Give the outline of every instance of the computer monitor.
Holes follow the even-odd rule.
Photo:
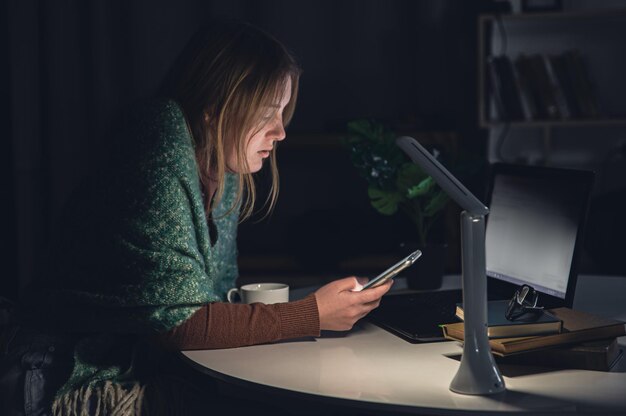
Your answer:
[[[490,208],[486,229],[486,273],[490,277],[489,284],[501,285],[511,292],[511,286],[530,285],[542,293],[542,304],[572,307],[577,274],[577,268],[586,217],[594,175],[591,171],[497,164],[493,166]]]

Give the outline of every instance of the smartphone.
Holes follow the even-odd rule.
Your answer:
[[[402,271],[412,265],[422,254],[421,250],[417,250],[409,255],[408,256],[392,266],[373,279],[368,282],[363,288],[363,290],[370,288],[376,287],[383,284],[394,277]]]

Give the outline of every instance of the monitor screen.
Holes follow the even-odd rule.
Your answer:
[[[486,231],[486,268],[488,276],[517,285],[529,284],[539,291],[558,298],[565,298],[567,290],[581,216],[584,210],[584,205],[580,200],[585,198],[579,183],[570,181],[565,178],[528,177],[500,174],[495,176],[493,186]]]

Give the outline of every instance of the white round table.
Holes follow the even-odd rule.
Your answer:
[[[626,414],[626,359],[622,359],[611,372],[520,367],[511,365],[500,366],[507,388],[505,393],[489,396],[471,396],[456,394],[449,390],[449,384],[458,369],[461,346],[455,342],[411,344],[367,322],[362,322],[349,332],[330,336],[233,349],[190,351],[182,352],[183,357],[198,369],[239,390],[232,393],[251,395],[256,399],[282,403],[301,414],[316,414],[315,403],[377,413],[452,414],[497,414],[509,412],[539,414]],[[626,278],[616,277],[580,276],[574,307],[626,321]],[[618,340],[622,349],[626,349],[626,336]]]

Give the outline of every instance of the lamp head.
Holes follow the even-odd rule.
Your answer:
[[[406,136],[396,138],[396,144],[418,165],[437,182],[438,185],[464,210],[473,215],[480,215],[484,216],[489,213],[489,209],[476,197],[421,145],[413,138]]]

